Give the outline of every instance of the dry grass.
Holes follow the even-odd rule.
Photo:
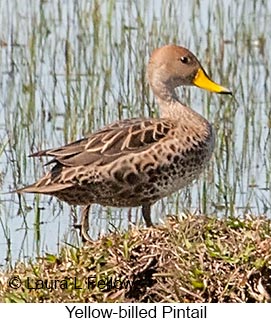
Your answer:
[[[58,256],[50,255],[28,264],[18,263],[14,269],[0,273],[0,302],[7,302],[269,302],[271,298],[271,221],[264,217],[236,219],[219,219],[211,217],[190,215],[180,219],[170,217],[165,224],[151,229],[142,229],[134,228],[125,233],[112,233],[92,243],[87,244],[81,248],[71,247],[64,247]],[[21,286],[17,289],[12,289],[9,285],[12,277],[20,278]],[[47,282],[47,287],[40,285]]]

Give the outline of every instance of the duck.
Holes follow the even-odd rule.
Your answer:
[[[214,82],[208,75],[194,54],[186,48],[173,44],[169,44],[156,49],[152,53],[147,66],[147,78],[159,108],[160,114],[158,118],[133,118],[116,121],[83,138],[60,147],[35,152],[29,157],[43,157],[48,156],[52,158],[46,165],[51,165],[50,169],[43,177],[33,184],[17,189],[17,193],[33,193],[51,195],[71,205],[78,205],[82,206],[81,222],[76,227],[80,229],[80,233],[83,241],[91,241],[89,233],[89,215],[92,204],[115,207],[141,207],[144,220],[147,227],[152,227],[151,212],[151,206],[157,201],[174,193],[185,187],[200,176],[211,158],[215,145],[215,132],[210,122],[192,108],[182,103],[176,91],[179,86],[194,86],[220,94],[233,94],[230,90]]]

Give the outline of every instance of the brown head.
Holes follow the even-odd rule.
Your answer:
[[[213,92],[231,94],[231,92],[226,88],[219,85],[212,81],[204,70],[196,57],[186,48],[174,45],[167,45],[153,51],[147,69],[149,82],[155,94],[159,96],[159,93],[164,90],[174,93],[174,89],[179,86],[186,85],[194,85]]]

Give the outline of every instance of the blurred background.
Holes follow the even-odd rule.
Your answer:
[[[271,201],[270,191],[271,145],[270,137],[271,117],[271,83],[270,79],[271,65],[270,55],[271,47],[271,1],[244,1],[182,0],[83,0],[79,1],[43,0],[1,0],[0,6],[0,193],[6,193],[35,181],[46,172],[45,160],[27,158],[29,154],[38,150],[59,146],[80,138],[115,120],[138,116],[157,117],[159,111],[147,84],[146,67],[150,54],[154,48],[170,43],[175,43],[189,48],[199,59],[209,75],[217,82],[231,89],[235,98],[208,93],[196,88],[179,89],[181,99],[211,121],[218,133],[214,157],[202,177],[188,188],[155,204],[151,212],[155,223],[159,223],[169,214],[178,214],[188,212],[218,216],[270,215]],[[20,196],[12,194],[0,194],[0,266],[9,266],[20,260],[24,261],[47,253],[57,253],[62,244],[80,245],[78,234],[72,227],[73,217],[79,216],[80,210],[50,197],[27,194]],[[95,238],[114,230],[127,230],[129,217],[133,223],[142,224],[140,209],[121,209],[105,208],[95,205],[92,209],[90,235]]]

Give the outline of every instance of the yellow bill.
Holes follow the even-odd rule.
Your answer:
[[[198,87],[202,88],[209,91],[224,94],[231,94],[232,96],[232,92],[228,89],[212,81],[208,76],[205,71],[201,68],[200,67],[193,81],[193,84]]]

